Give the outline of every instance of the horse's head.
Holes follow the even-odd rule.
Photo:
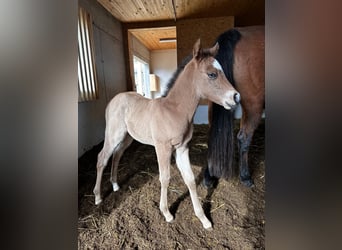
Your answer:
[[[192,60],[195,65],[195,69],[196,73],[194,74],[196,85],[201,97],[209,100],[223,106],[226,109],[231,109],[235,108],[240,101],[240,95],[231,84],[227,79],[219,62],[215,58],[219,48],[218,42],[214,47],[207,49],[202,49],[201,46],[200,39],[198,39],[193,48],[193,58]]]

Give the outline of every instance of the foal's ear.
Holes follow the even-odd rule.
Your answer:
[[[217,55],[219,49],[219,45],[217,41],[216,43],[213,47],[209,49],[210,54],[214,57]]]
[[[193,50],[193,57],[195,58],[199,56],[201,51],[201,43],[200,38],[199,38],[194,45]]]

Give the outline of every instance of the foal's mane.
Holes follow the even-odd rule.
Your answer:
[[[174,72],[172,77],[167,84],[166,88],[163,94],[162,93],[162,97],[166,97],[168,94],[170,90],[174,85],[177,79],[180,74],[184,69],[187,64],[191,61],[193,57],[192,55],[189,55],[183,59],[181,63],[178,67],[176,71]],[[204,59],[205,58],[212,56],[208,49],[201,49],[200,51],[197,59],[200,61]]]

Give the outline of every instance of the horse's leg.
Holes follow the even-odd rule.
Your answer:
[[[111,170],[111,176],[110,180],[112,184],[114,192],[119,190],[120,187],[119,186],[117,182],[117,175],[118,165],[121,158],[124,152],[129,146],[132,143],[133,139],[128,133],[125,138],[115,151],[116,151],[113,155],[112,165]]]
[[[239,152],[239,165],[240,179],[243,184],[248,187],[253,187],[254,185],[250,172],[248,164],[248,153],[250,144],[255,130],[260,122],[262,114],[262,109],[256,113],[256,111],[250,112],[247,110],[243,110],[243,113],[240,124],[240,129],[237,135]]]
[[[117,148],[127,135],[127,132],[124,126],[120,126],[121,125],[119,124],[114,124],[116,125],[120,125],[114,128],[110,128],[106,127],[106,133],[105,137],[104,146],[100,153],[98,155],[97,168],[97,172],[96,183],[93,192],[95,196],[95,204],[97,205],[101,203],[102,202],[101,195],[101,184],[103,172],[112,153],[115,154],[114,150],[118,149]],[[114,134],[110,134],[109,131],[115,131]]]
[[[196,216],[197,216],[202,223],[203,227],[206,229],[208,229],[212,227],[212,225],[205,215],[202,207],[198,198],[196,187],[196,185],[194,175],[192,171],[190,162],[189,157],[189,151],[188,147],[181,147],[176,150],[176,162],[179,169],[186,185],[188,187]]]
[[[172,152],[172,148],[170,146],[166,146],[162,144],[158,144],[154,146],[156,151],[158,161],[159,169],[159,177],[161,185],[160,204],[160,210],[163,214],[167,222],[171,222],[174,219],[168,208],[167,195],[167,191],[170,179],[170,165]]]
[[[114,147],[112,144],[105,140],[103,149],[101,151],[98,155],[98,159],[96,168],[97,168],[96,184],[95,185],[93,192],[95,196],[95,204],[97,205],[101,203],[102,202],[101,195],[101,186],[103,171],[107,164],[109,158],[113,151]]]
[[[204,187],[208,189],[216,187],[217,183],[218,183],[218,179],[215,177],[210,175],[210,174],[208,166],[207,166],[204,171],[203,179],[202,183]]]

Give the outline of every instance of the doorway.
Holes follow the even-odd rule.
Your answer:
[[[134,76],[136,91],[143,96],[149,98],[151,98],[151,93],[149,83],[149,65],[147,62],[140,58],[134,55],[133,58]]]

